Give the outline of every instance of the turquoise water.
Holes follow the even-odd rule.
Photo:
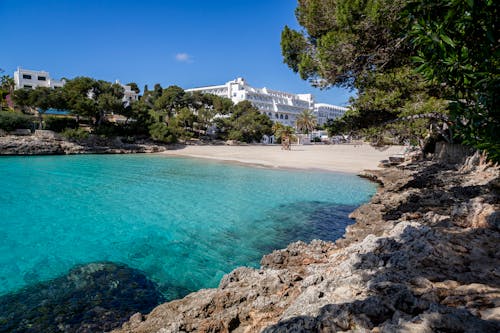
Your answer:
[[[375,191],[375,185],[354,175],[315,172],[275,170],[217,163],[203,160],[141,155],[85,155],[78,156],[2,157],[0,164],[0,294],[4,294],[32,284],[62,275],[76,265],[97,261],[120,262],[141,270],[151,279],[157,283],[168,298],[175,298],[197,289],[216,286],[222,276],[238,266],[244,265],[257,267],[262,255],[296,240],[309,241],[316,238],[333,240],[341,236],[348,221],[347,216],[355,207],[368,200]]]

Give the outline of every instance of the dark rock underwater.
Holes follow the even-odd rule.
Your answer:
[[[147,312],[165,300],[155,284],[151,281],[140,271],[121,264],[105,262],[79,266],[73,269],[65,276],[59,277],[53,280],[26,287],[17,292],[0,296],[0,332],[30,333],[47,332],[83,333],[108,331],[118,327],[136,312]]]

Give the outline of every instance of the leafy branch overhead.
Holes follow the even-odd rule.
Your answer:
[[[296,15],[298,22],[305,30],[297,31],[285,26],[282,32],[281,45],[284,62],[304,80],[309,80],[312,85],[324,88],[335,86],[357,89],[358,97],[350,101],[352,110],[330,128],[337,130],[357,131],[373,127],[379,127],[388,122],[414,114],[434,112],[450,113],[455,140],[489,151],[491,158],[500,159],[499,68],[499,1],[489,0],[449,0],[443,1],[421,0],[414,1],[392,0],[299,0]],[[420,137],[429,135],[430,123],[420,119],[410,122],[417,127],[414,133]]]

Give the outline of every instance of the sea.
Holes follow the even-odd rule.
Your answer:
[[[347,225],[354,222],[347,217],[356,207],[368,201],[377,189],[373,183],[351,174],[313,171],[274,169],[187,158],[177,158],[158,155],[74,155],[56,156],[0,157],[0,295],[7,295],[65,275],[73,268],[89,263],[104,262],[118,263],[139,271],[156,284],[166,300],[182,297],[188,293],[203,288],[216,287],[223,276],[239,266],[259,267],[261,256],[295,241],[335,240],[342,236]]]

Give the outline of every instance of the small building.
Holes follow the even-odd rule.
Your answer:
[[[24,88],[34,89],[37,87],[59,88],[63,86],[65,82],[64,80],[56,80],[50,77],[49,72],[43,71],[38,71],[25,69],[18,67],[17,71],[14,72],[15,89],[19,89]]]
[[[128,105],[133,102],[138,100],[139,99],[139,95],[136,91],[132,90],[131,86],[122,84],[118,81],[120,80],[116,80],[115,83],[118,84],[124,88],[124,96],[122,100],[126,103],[124,104]]]

